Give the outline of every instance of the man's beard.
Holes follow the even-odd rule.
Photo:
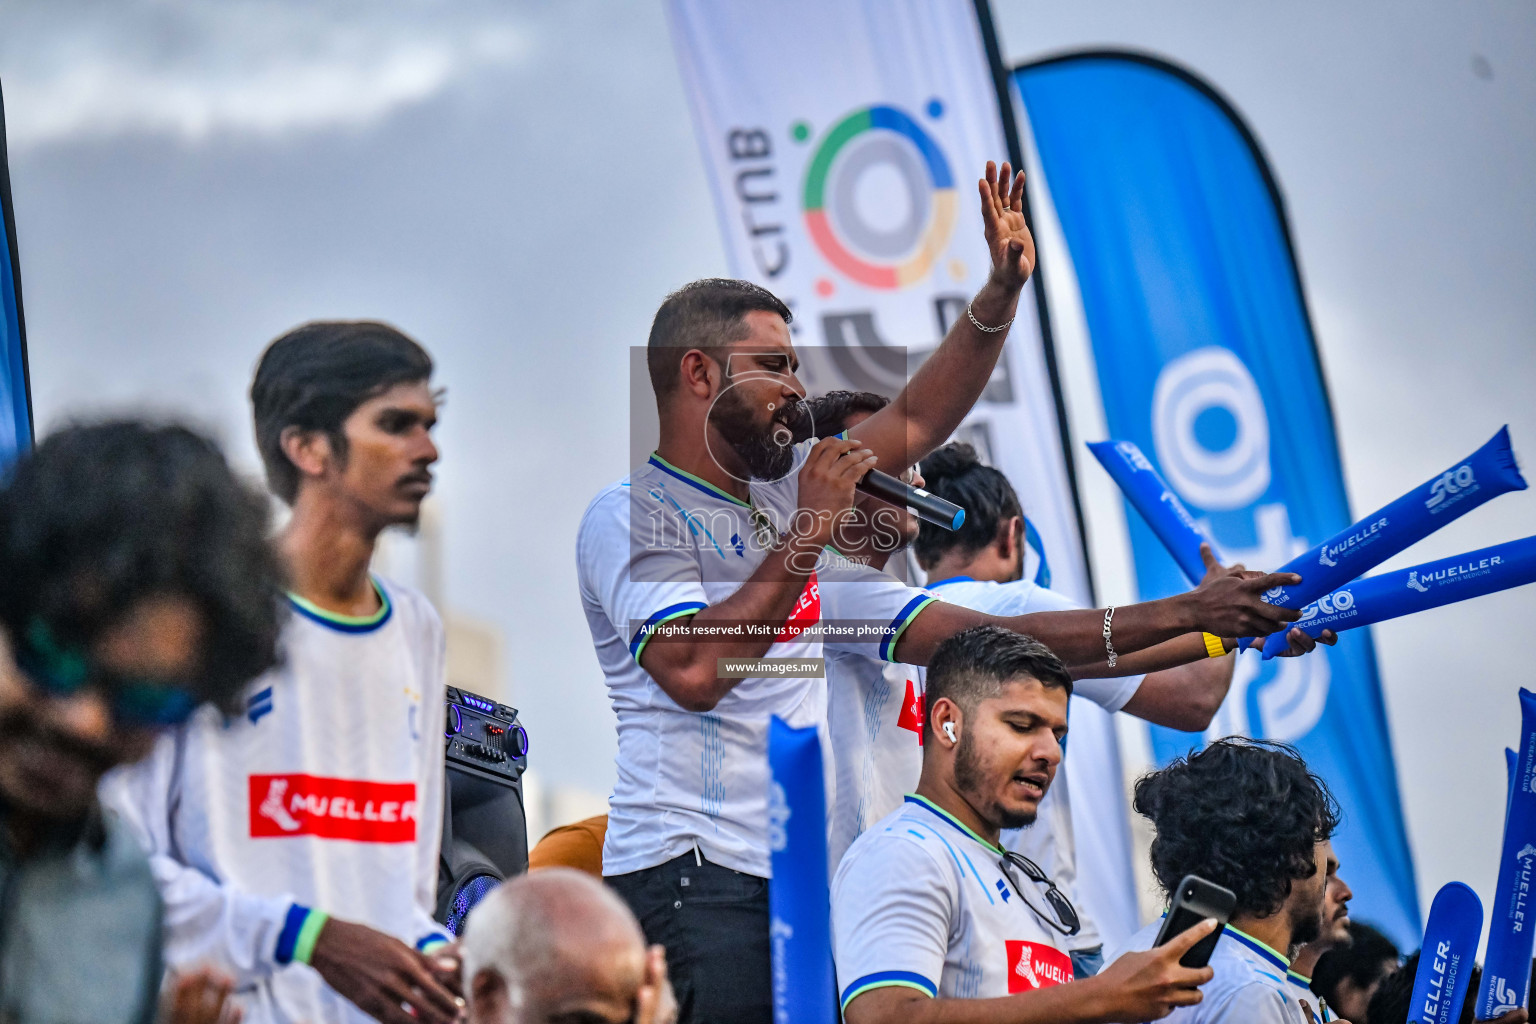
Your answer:
[[[806,417],[805,410],[798,400],[786,404],[775,411],[772,421],[766,428],[760,428],[754,420],[754,415],[739,390],[732,388],[723,392],[711,412],[710,420],[746,467],[753,480],[776,481],[787,475],[794,465],[794,440],[797,428]]]
[[[962,735],[956,750],[955,770],[955,785],[962,795],[995,826],[1001,830],[1022,828],[1034,823],[1037,817],[1037,811],[1010,812],[995,802],[990,802],[981,807],[986,776],[969,733]]]
[[[1311,912],[1304,915],[1298,920],[1293,921],[1291,943],[1293,949],[1309,944],[1320,938],[1323,931],[1323,916],[1326,905],[1325,896],[1320,895],[1317,905],[1311,908]]]

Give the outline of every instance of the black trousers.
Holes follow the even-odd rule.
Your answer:
[[[768,880],[704,861],[700,864],[692,852],[655,867],[604,879],[626,901],[639,920],[648,942],[665,946],[670,978],[679,1006],[679,1024],[772,1024]]]

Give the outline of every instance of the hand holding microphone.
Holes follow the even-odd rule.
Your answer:
[[[952,531],[960,529],[965,517],[964,509],[917,486],[877,470],[870,470],[856,485],[859,490],[899,507],[908,507],[923,520]]]
[[[921,519],[951,531],[958,530],[965,518],[965,510],[915,485],[872,467],[856,482],[856,489],[900,508],[909,508]],[[809,437],[810,422],[806,420],[795,429],[782,422],[775,425],[772,436],[775,443],[786,446]],[[852,451],[861,448],[855,440],[843,441],[842,450]],[[839,438],[823,438],[813,450],[813,458],[815,452]],[[804,489],[807,481],[802,475],[802,505],[805,500]],[[859,460],[874,463],[872,458]],[[809,459],[805,468],[810,467]]]

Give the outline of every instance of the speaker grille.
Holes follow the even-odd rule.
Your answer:
[[[445,926],[451,934],[458,936],[469,913],[486,895],[501,883],[501,879],[491,874],[479,874],[471,877],[455,891],[451,901]]]

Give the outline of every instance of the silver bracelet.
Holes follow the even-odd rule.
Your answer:
[[[966,312],[967,316],[973,326],[982,332],[992,334],[1002,332],[1008,330],[1015,318],[1011,318],[1006,322],[1000,326],[994,327],[989,327],[981,323],[975,316],[971,308],[971,303],[967,303]]]
[[[1111,604],[1106,610],[1104,617],[1102,632],[1107,655],[1107,666],[1112,669],[1116,666],[1118,656],[1113,646],[1111,625],[1115,607]]]

